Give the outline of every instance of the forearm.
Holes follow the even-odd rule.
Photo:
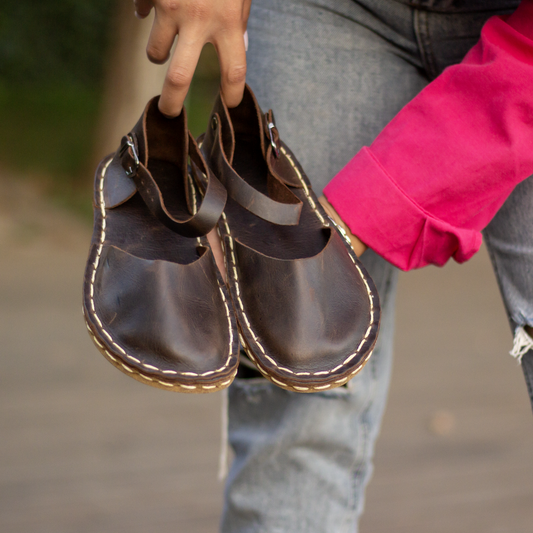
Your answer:
[[[383,131],[369,148],[365,148],[333,179],[323,193],[344,222],[361,240],[391,262],[404,269],[417,268],[431,263],[442,265],[452,256],[459,262],[467,261],[481,245],[480,231],[491,219],[518,182],[533,174],[533,94],[531,90],[533,75],[533,0],[524,0],[514,15],[505,20],[493,16],[485,26],[480,40],[460,64],[447,69],[403,109]]]

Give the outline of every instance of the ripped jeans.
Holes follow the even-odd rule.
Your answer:
[[[253,0],[249,23],[248,80],[264,110],[273,108],[282,138],[287,142],[305,168],[317,194],[362,146],[368,145],[401,108],[448,65],[458,62],[478,39],[482,24],[492,15],[512,11],[518,0],[412,0],[411,5],[395,0]],[[383,308],[381,330],[374,354],[368,364],[347,386],[316,394],[298,394],[283,390],[260,378],[236,379],[229,391],[229,441],[236,455],[226,483],[222,529],[223,533],[354,533],[363,507],[364,491],[372,471],[372,455],[386,401],[392,363],[396,269],[370,250],[361,257],[378,288]],[[513,327],[533,324],[533,284],[528,280],[533,272],[533,235],[530,229],[533,216],[533,179],[526,180],[514,192],[484,233]],[[530,352],[522,358],[524,369],[529,362]],[[420,3],[434,11],[411,7]],[[528,347],[518,341],[515,350]]]
[[[533,326],[533,176],[518,185],[490,223],[482,233],[488,249],[511,326],[515,334],[514,345],[511,354],[520,359],[533,408],[533,339],[523,330],[524,326]]]

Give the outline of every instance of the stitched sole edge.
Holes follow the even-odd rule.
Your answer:
[[[259,358],[254,356],[252,351],[240,333],[241,343],[247,355],[263,376],[277,386],[287,390],[299,393],[309,393],[320,392],[333,389],[344,385],[363,369],[363,368],[369,360],[373,352],[377,338],[376,336],[371,347],[358,362],[355,366],[349,368],[349,371],[342,375],[333,376],[334,379],[326,380],[319,382],[313,382],[310,380],[306,382],[290,382],[286,377],[272,371],[272,369],[263,365],[263,361]]]
[[[218,232],[220,236],[229,277],[230,294],[237,317],[240,342],[247,355],[264,377],[276,385],[285,389],[301,393],[309,393],[327,390],[342,386],[360,372],[372,355],[378,336],[380,321],[380,313],[379,300],[374,302],[375,310],[373,314],[373,320],[369,322],[366,335],[361,341],[356,351],[348,357],[346,362],[336,367],[313,374],[309,372],[295,372],[277,364],[272,358],[256,340],[257,336],[253,331],[244,311],[244,307],[238,293],[238,284],[235,279],[237,264],[232,264],[228,269],[228,253],[232,254],[232,250],[226,251],[222,234],[232,241],[232,237],[228,232],[229,226],[225,224],[225,228]],[[363,273],[370,282],[371,288],[375,291],[373,282],[364,269]],[[356,256],[350,247],[347,251],[351,255]]]
[[[196,394],[201,394],[215,392],[227,388],[233,381],[237,372],[236,365],[230,376],[222,375],[219,380],[206,383],[183,383],[162,379],[158,376],[148,374],[142,372],[128,364],[117,353],[110,350],[103,339],[95,333],[89,324],[84,305],[84,313],[86,326],[90,336],[99,352],[116,368],[126,375],[140,382],[153,387],[165,390],[183,393]]]

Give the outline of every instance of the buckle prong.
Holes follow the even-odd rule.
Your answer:
[[[127,135],[125,143],[120,147],[119,155],[122,157],[129,147],[131,149],[135,165],[135,169],[131,166],[127,169],[125,169],[125,174],[129,177],[133,175],[139,167],[140,163],[136,148],[133,139],[130,135]]]
[[[277,144],[274,139],[273,132],[273,131],[276,127],[275,123],[271,121],[267,124],[270,138],[270,142],[274,152],[275,158],[279,157],[280,153]]]

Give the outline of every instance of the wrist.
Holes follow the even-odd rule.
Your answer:
[[[319,199],[319,201],[326,212],[330,217],[347,235],[351,243],[351,245],[355,253],[358,257],[362,255],[367,248],[367,247],[357,236],[352,233],[351,229],[347,226],[339,215],[333,207],[327,200],[323,194]]]

